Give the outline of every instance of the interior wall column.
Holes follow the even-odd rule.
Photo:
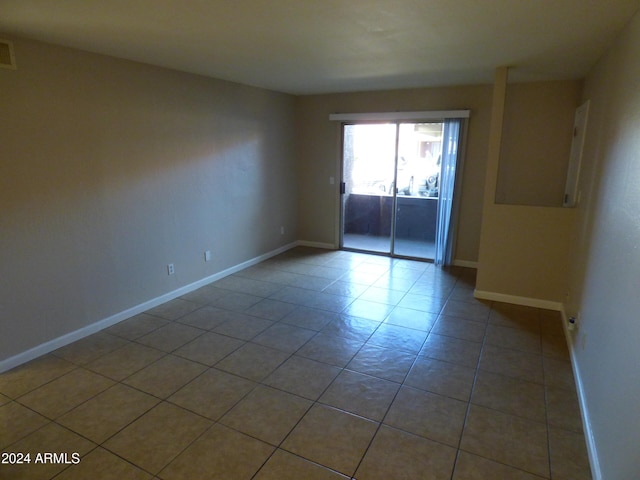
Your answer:
[[[495,205],[495,195],[496,191],[502,139],[504,115],[509,67],[503,66],[495,69],[491,117],[487,157],[487,168],[486,172],[483,202],[483,216],[480,239],[476,290],[482,290],[483,266],[483,256],[486,261],[486,245],[489,240],[488,229],[491,229],[491,210]]]

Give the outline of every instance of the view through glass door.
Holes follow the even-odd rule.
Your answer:
[[[342,244],[344,248],[381,253],[390,253],[391,249],[394,200],[391,190],[395,181],[396,146],[397,128],[396,124],[359,124],[357,125],[344,125],[343,136],[343,187]]]
[[[343,248],[390,254],[405,257],[434,260],[443,138],[443,122],[427,123],[399,123],[343,125],[343,186],[342,244]]]

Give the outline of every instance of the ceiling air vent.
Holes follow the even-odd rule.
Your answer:
[[[0,39],[0,68],[16,69],[15,59],[12,42],[5,40]]]

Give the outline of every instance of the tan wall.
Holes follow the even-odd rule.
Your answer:
[[[579,104],[582,87],[582,81],[558,81],[507,85],[505,112],[496,195],[496,203],[503,204],[562,207],[572,137],[572,130],[575,110]]]
[[[341,143],[339,122],[329,122],[329,114],[334,113],[471,109],[462,186],[457,248],[454,256],[456,260],[477,261],[480,228],[491,98],[491,86],[470,86],[466,87],[454,87],[308,96],[298,97],[296,101],[297,123],[297,154],[299,161],[299,215],[299,238],[302,240],[336,245],[338,239],[339,217],[339,202],[338,183],[340,168]],[[336,185],[329,185],[329,177],[335,177]]]
[[[502,297],[503,301],[559,309],[566,295],[569,245],[574,222],[574,211],[570,209],[503,205],[495,205],[485,210],[480,259],[477,275],[476,290],[480,297],[498,300]]]
[[[543,207],[500,205],[496,203],[496,191],[498,184],[501,153],[505,144],[514,143],[512,131],[506,127],[509,96],[508,69],[502,67],[496,71],[496,79],[494,87],[488,155],[479,260],[476,285],[476,297],[559,309],[566,293],[568,278],[567,271],[570,236],[574,223],[574,211],[570,209]],[[574,107],[565,104],[565,109],[572,113],[566,120],[572,125]],[[524,90],[531,88],[535,91],[537,84],[523,85]],[[563,83],[557,83],[555,89],[564,90]],[[571,127],[567,134],[571,139]]]
[[[598,63],[585,82],[584,100],[591,100],[580,183],[581,200],[576,209],[577,225],[573,239],[570,292],[567,311],[570,315],[579,315],[578,327],[571,338],[583,394],[600,470],[593,478],[612,479],[637,478],[640,467],[638,448],[640,442],[640,158],[640,15],[636,14],[609,51]]]
[[[54,46],[13,38],[18,70],[0,70],[0,265],[0,360],[12,356],[296,240],[296,177],[294,151],[294,99],[290,96]],[[168,277],[165,265],[175,263],[176,274]],[[212,250],[214,260],[204,263],[203,251]],[[280,235],[280,225],[288,232]]]

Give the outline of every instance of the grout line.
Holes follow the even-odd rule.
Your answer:
[[[406,382],[417,363],[420,358],[428,358],[430,357],[421,356],[420,353],[431,335],[434,334],[433,329],[442,316],[448,301],[453,300],[453,295],[457,285],[461,285],[461,278],[463,269],[448,273],[455,277],[455,282],[444,299],[439,313],[435,314],[436,320],[431,323],[428,331],[414,330],[425,333],[424,339],[410,366],[407,370],[401,382],[392,382],[400,384],[397,389],[380,420],[378,421],[330,405],[326,405],[319,401],[322,397],[336,382],[338,378],[346,371],[368,376],[386,381],[391,381],[384,378],[369,374],[355,371],[348,368],[349,365],[369,342],[374,334],[385,324],[390,325],[385,322],[396,308],[398,308],[398,304],[392,306],[388,314],[384,317],[382,321],[377,321],[377,326],[364,339],[356,340],[360,345],[350,357],[344,366],[339,366],[333,365],[324,361],[302,356],[297,354],[302,348],[320,335],[325,328],[342,315],[352,302],[347,305],[339,312],[332,312],[328,310],[319,309],[296,303],[292,303],[296,308],[278,320],[264,319],[272,322],[272,326],[279,323],[297,328],[313,331],[315,333],[293,352],[285,351],[289,355],[283,360],[266,375],[257,381],[242,376],[235,373],[220,369],[215,366],[248,344],[258,345],[269,348],[274,348],[267,345],[263,345],[253,342],[257,337],[268,329],[265,329],[254,336],[250,339],[240,339],[228,335],[215,332],[214,329],[222,325],[233,321],[232,319],[226,320],[210,329],[205,329],[184,324],[180,321],[188,315],[208,306],[219,308],[215,306],[215,299],[208,303],[204,304],[200,304],[200,302],[190,302],[199,304],[200,306],[194,310],[171,320],[161,317],[154,316],[154,318],[160,318],[167,322],[163,325],[156,327],[145,333],[134,338],[128,338],[106,332],[109,335],[127,342],[127,343],[113,350],[104,353],[84,364],[77,364],[57,355],[53,352],[51,353],[52,357],[59,358],[74,366],[72,369],[30,390],[33,391],[59,379],[80,368],[91,373],[105,377],[114,382],[114,384],[71,408],[70,412],[93,399],[117,385],[121,385],[128,388],[132,388],[145,394],[156,398],[158,402],[129,422],[98,445],[99,447],[104,448],[103,444],[118,434],[145,415],[153,409],[164,403],[175,406],[207,420],[212,423],[209,427],[188,445],[172,458],[171,462],[161,468],[163,469],[177,458],[217,424],[221,425],[266,443],[265,441],[236,429],[220,423],[220,420],[260,387],[271,388],[306,400],[310,402],[309,406],[294,425],[278,444],[256,472],[254,476],[258,473],[275,453],[280,449],[286,440],[292,433],[309,412],[314,406],[322,406],[344,412],[377,423],[376,429],[368,444],[358,462],[353,474],[354,475],[360,467],[371,447],[378,433],[381,429],[388,415],[402,388],[417,388],[406,384]],[[171,393],[165,398],[159,398],[135,387],[124,383],[127,379],[154,364],[167,357],[169,355],[202,365],[207,368],[176,390],[176,392],[195,381],[209,371],[214,369],[223,373],[248,380],[254,383],[251,389],[249,390],[237,400],[222,414],[215,420],[194,412],[189,409],[173,403],[169,399],[175,392]],[[339,369],[339,371],[314,400],[309,399],[297,394],[264,383],[270,376],[280,368],[294,356],[326,365]],[[88,367],[92,362],[132,345],[140,345],[157,350],[163,354],[162,356],[139,369],[120,380],[114,380],[98,372],[95,372]],[[212,333],[244,342],[236,348],[219,359],[212,365],[204,364],[176,354],[179,349],[187,345],[201,337],[207,333]],[[165,351],[139,342],[140,339],[155,332],[171,323],[182,326],[203,330],[200,334],[184,343],[180,346],[170,352]],[[321,311],[337,318],[324,324],[320,330],[312,329],[295,325],[291,325],[283,321],[295,311],[302,308],[313,309]],[[480,370],[480,363],[487,344],[487,332],[489,324],[489,314],[487,316],[482,342],[472,342],[475,343],[481,343],[480,351],[478,357],[472,382],[464,418],[457,445],[455,459],[452,468],[452,478],[455,473],[456,466],[460,455],[462,442],[465,430],[467,426],[472,403],[473,394],[475,390]],[[546,380],[544,366],[542,365],[543,384],[544,390],[545,420],[547,435],[547,445],[549,460],[549,475],[551,471],[551,456],[549,422],[549,414],[547,406],[548,394],[546,386]],[[82,435],[58,423],[58,419],[69,412],[65,412],[56,419],[50,419],[30,408],[26,407],[47,419],[48,422],[44,425],[13,443],[12,445],[18,442],[47,425],[53,423],[82,437],[87,438]],[[434,268],[430,267],[425,269],[411,282],[412,289],[427,272],[432,272]],[[409,434],[451,447],[452,446],[421,435],[417,435],[399,428],[386,426]],[[288,286],[275,282],[260,280],[254,278],[242,277],[242,278],[271,284],[280,286],[279,292]],[[330,267],[344,269],[346,273],[337,279],[333,280],[329,285],[333,285],[348,274],[354,269],[345,267]],[[279,270],[285,263],[276,263],[276,260],[272,260],[273,265],[269,265],[265,268],[273,268],[274,271],[288,271],[286,270]],[[296,262],[305,256],[292,254],[284,262]],[[361,297],[368,290],[375,285],[369,285],[364,287],[362,291],[354,300]],[[376,282],[381,278],[390,273],[393,267],[390,266],[385,272],[377,277]],[[303,264],[315,267],[320,267],[324,265],[309,262]],[[520,417],[519,415],[510,414],[497,409],[492,408],[490,409],[505,414]],[[432,393],[449,398],[452,398],[447,395],[443,395],[418,388],[418,390]],[[457,365],[463,365],[458,363],[445,360],[433,359],[440,361]],[[22,405],[18,400],[8,397],[10,402],[15,402]],[[540,333],[539,341],[542,353],[542,334]],[[307,459],[304,459],[310,462],[323,467],[324,468],[329,468]],[[403,292],[402,299],[408,295],[410,290]],[[140,466],[134,464],[124,458],[127,462],[143,470]],[[490,308],[490,312],[494,307],[495,303],[491,301]],[[540,353],[540,361],[543,362],[544,358],[544,354]],[[234,290],[228,290],[229,292],[240,293],[247,293]],[[313,276],[306,273],[302,274],[295,272],[298,275]],[[510,465],[509,467],[524,471],[520,468]],[[394,259],[390,259],[389,265],[393,265]],[[361,265],[367,261],[363,260],[356,265]],[[319,293],[319,290],[309,290],[310,292]],[[97,447],[93,447],[87,454],[94,451]],[[464,288],[470,288],[464,281]],[[119,455],[106,449],[111,453],[121,458]],[[292,452],[289,452],[301,458],[305,458]],[[271,297],[261,297],[261,301]],[[237,312],[246,315],[251,315],[244,312]],[[381,345],[375,347],[384,348],[388,348]],[[464,341],[468,340],[449,337]],[[434,280],[434,286],[439,284]],[[400,328],[410,328],[408,327],[396,326]],[[425,315],[432,315],[424,311]],[[20,395],[25,395],[30,392],[26,392]],[[373,262],[372,264],[376,265],[379,263]],[[513,350],[522,351],[519,348]],[[350,263],[348,267],[353,267]],[[91,439],[87,439],[93,443]],[[373,273],[370,275],[377,275]]]

